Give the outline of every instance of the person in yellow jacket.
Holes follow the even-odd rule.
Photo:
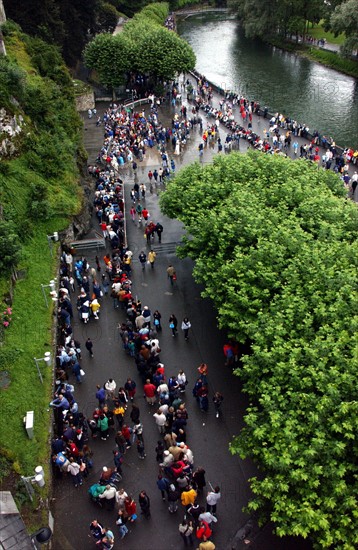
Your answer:
[[[154,263],[156,259],[156,252],[152,250],[150,250],[150,252],[148,254],[148,260],[151,266],[151,268],[154,268]]]
[[[101,307],[97,299],[93,299],[90,305],[90,307],[91,309],[95,319],[97,320],[99,319],[98,315],[100,307]]]
[[[195,550],[215,550],[216,547],[214,543],[206,538],[207,537],[203,536],[203,540],[199,545],[199,547]]]
[[[190,486],[189,486],[182,492],[181,497],[181,502],[183,506],[185,506],[186,510],[188,510],[194,503],[197,497],[197,492]]]

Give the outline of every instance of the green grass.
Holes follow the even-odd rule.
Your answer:
[[[308,34],[314,38],[319,39],[325,38],[328,43],[336,44],[338,45],[342,45],[345,40],[345,34],[341,34],[337,36],[330,32],[325,31],[321,23],[318,23],[320,24],[308,28]]]
[[[75,96],[78,96],[92,92],[92,86],[82,81],[77,79],[73,79],[74,92]]]
[[[56,272],[55,259],[51,260],[46,238],[42,231],[38,231],[24,248],[24,255],[33,259],[30,263],[26,262],[27,268],[27,277],[17,282],[12,306],[13,314],[11,325],[5,332],[5,341],[0,351],[0,369],[9,371],[11,382],[7,389],[1,391],[0,398],[1,415],[0,420],[0,447],[7,450],[13,459],[15,467],[23,475],[32,475],[37,464],[48,464],[48,446],[50,414],[47,410],[53,381],[52,369],[45,367],[45,362],[41,363],[44,380],[43,386],[38,376],[33,358],[42,358],[45,351],[52,351],[53,337],[52,329],[53,321],[52,301],[46,308],[41,291],[41,284],[47,284]],[[23,425],[23,418],[28,410],[35,410],[34,440],[29,440]]]
[[[309,48],[308,53],[309,57],[314,60],[319,62],[329,67],[337,70],[353,77],[358,78],[358,62],[350,59],[345,58],[336,53],[315,49],[317,48]]]
[[[5,170],[0,171],[0,197],[5,219],[12,220],[21,240],[21,258],[17,267],[22,273],[14,288],[12,305],[12,323],[4,330],[0,348],[0,371],[9,371],[11,381],[6,389],[0,389],[0,453],[9,460],[13,471],[20,475],[32,475],[36,466],[40,464],[45,468],[46,479],[49,480],[50,431],[52,420],[52,412],[49,408],[49,402],[52,396],[54,356],[50,368],[42,360],[39,364],[42,371],[44,384],[39,379],[34,358],[42,358],[47,351],[55,352],[55,329],[53,303],[49,298],[46,306],[40,284],[46,284],[57,275],[58,263],[57,246],[53,246],[53,258],[50,253],[47,235],[67,227],[72,216],[80,211],[82,203],[82,190],[79,184],[79,175],[76,159],[80,155],[81,133],[81,124],[75,109],[71,79],[62,62],[50,47],[22,35],[6,35],[6,47],[11,60],[26,72],[25,91],[34,91],[28,100],[26,94],[18,97],[18,109],[23,108],[26,122],[23,138],[16,156],[8,160]],[[23,424],[23,418],[29,410],[34,410],[34,438],[29,440]],[[8,291],[9,275],[2,272],[0,280],[0,307],[6,306],[2,298]],[[46,191],[44,200],[38,199],[34,210],[32,201],[34,184]],[[41,494],[45,497],[49,487],[48,482]]]

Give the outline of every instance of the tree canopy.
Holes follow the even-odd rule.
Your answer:
[[[40,38],[48,42],[59,46],[66,62],[72,66],[80,59],[82,52],[90,36],[103,31],[113,31],[115,27],[120,14],[114,5],[116,1],[88,0],[30,0],[18,0],[14,2],[10,0],[4,0],[4,6],[8,18],[13,20],[21,26],[23,32]]]
[[[345,32],[346,38],[343,49],[350,52],[354,50],[358,49],[358,0],[347,0],[336,7],[330,19],[330,26],[333,32],[337,35]]]
[[[190,70],[195,67],[195,54],[189,45],[175,33],[162,26],[168,14],[168,3],[156,3],[146,7],[130,21],[126,24],[122,32],[118,35],[97,35],[86,47],[84,51],[84,58],[86,66],[96,70],[101,83],[114,87],[124,82],[128,72],[151,75],[155,79],[162,80],[174,78],[176,74]]]
[[[195,259],[194,277],[205,285],[204,296],[212,298],[217,308],[219,324],[238,342],[250,344],[250,353],[243,356],[235,374],[241,377],[250,399],[242,432],[232,442],[230,452],[253,457],[264,471],[263,478],[250,480],[255,498],[247,505],[250,511],[268,511],[279,535],[312,536],[317,548],[354,549],[358,542],[358,511],[357,446],[355,436],[358,426],[358,403],[356,399],[357,347],[357,268],[358,248],[355,238],[358,222],[356,205],[345,199],[342,183],[336,175],[304,160],[298,161],[252,152],[245,155],[235,154],[217,158],[211,166],[192,165],[182,170],[161,197],[161,206],[165,214],[183,221],[189,235],[180,253]]]

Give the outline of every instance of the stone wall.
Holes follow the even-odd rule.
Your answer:
[[[24,123],[23,117],[20,115],[9,115],[3,107],[0,111],[0,158],[10,157],[17,153],[16,142],[17,142],[17,138],[22,131]]]
[[[76,107],[77,111],[81,112],[82,111],[88,111],[88,109],[93,109],[95,106],[95,100],[94,93],[92,90],[91,92],[81,95],[75,98],[76,102]]]

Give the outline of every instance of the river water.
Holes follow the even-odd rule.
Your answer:
[[[233,90],[249,98],[258,100],[262,106],[268,105],[270,112],[278,111],[308,125],[311,130],[317,129],[324,135],[333,137],[338,145],[358,148],[358,85],[357,80],[292,53],[285,52],[256,40],[246,39],[236,20],[229,18],[228,14],[211,12],[188,17],[183,20],[178,19],[178,32],[192,46],[197,58],[196,69],[211,81],[225,89]]]

